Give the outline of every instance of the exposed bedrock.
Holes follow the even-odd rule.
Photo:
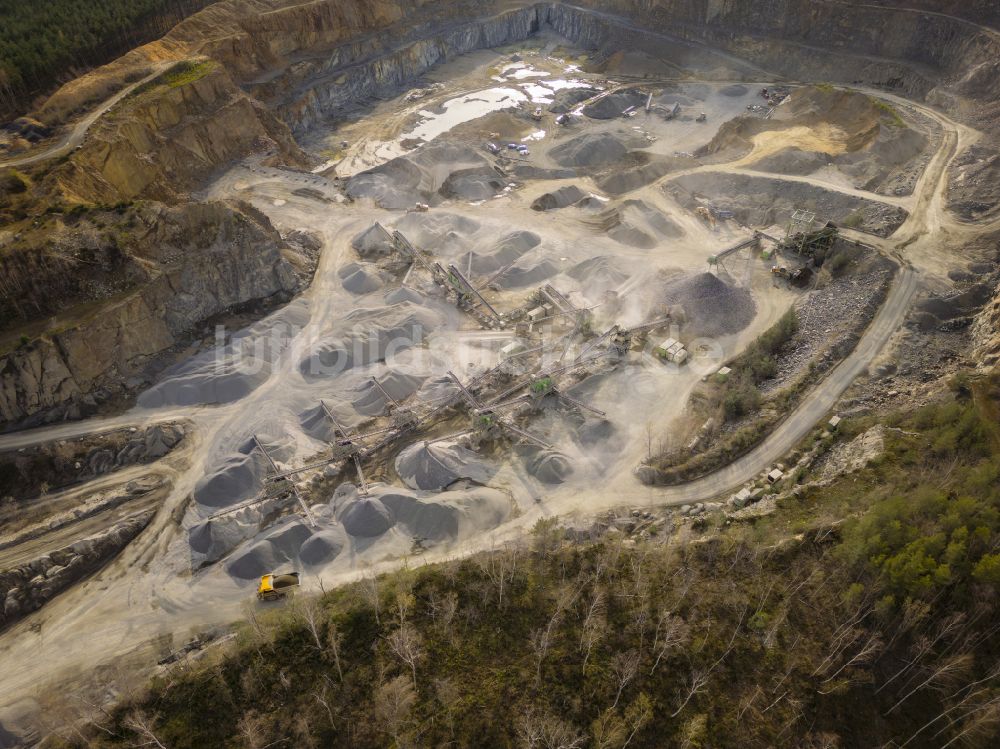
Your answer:
[[[304,131],[326,117],[339,114],[344,107],[374,96],[393,91],[427,71],[438,63],[475,50],[492,48],[526,39],[538,31],[546,12],[540,5],[458,25],[446,25],[444,31],[428,38],[420,39],[394,49],[389,44],[390,39],[366,38],[338,48],[322,61],[304,62],[290,67],[275,79],[253,89],[256,96],[271,104],[296,132]]]
[[[325,117],[341,115],[344,107],[406,84],[440,62],[466,52],[521,41],[542,28],[552,29],[578,46],[593,50],[643,52],[701,69],[707,74],[724,71],[752,77],[761,73],[723,53],[728,52],[766,69],[801,80],[826,80],[878,86],[926,99],[964,118],[985,123],[990,118],[980,105],[1000,99],[1000,76],[993,74],[1000,51],[1000,38],[964,20],[891,7],[801,0],[780,0],[770,3],[722,3],[711,0],[643,2],[639,0],[582,0],[584,8],[558,3],[538,3],[497,14],[492,4],[445,6],[441,2],[423,4],[423,14],[438,12],[438,23],[375,26],[372,33],[322,51],[299,48],[305,60],[283,67],[280,73],[246,81],[252,93],[275,109],[295,131],[302,131]],[[264,62],[258,54],[253,65],[229,53],[220,58],[238,74]]]
[[[0,572],[0,630],[39,608],[67,588],[100,568],[112,559],[146,527],[154,515],[155,511],[147,511],[121,521],[107,530],[82,539],[66,547],[50,552],[16,568]]]
[[[94,292],[89,287],[81,291],[79,305],[44,310],[61,316],[63,324],[0,355],[0,430],[18,424],[24,427],[50,420],[83,415],[103,401],[121,397],[143,387],[164,364],[159,355],[202,334],[200,327],[208,320],[251,303],[289,295],[298,288],[299,280],[286,256],[290,250],[268,220],[248,207],[211,203],[168,208],[154,205],[136,220],[148,221],[148,234],[138,241],[130,262],[142,268],[142,274],[113,267],[104,281],[120,283],[119,292],[95,309],[87,300]],[[73,301],[75,289],[59,285],[70,269],[50,266],[42,255],[20,293],[23,302],[34,294]],[[80,231],[69,232],[63,239],[65,256],[90,257],[75,243],[80,240]],[[22,248],[18,257],[30,256],[31,248]],[[85,271],[68,274],[79,280]]]

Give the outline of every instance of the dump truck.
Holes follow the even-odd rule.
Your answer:
[[[288,573],[270,573],[262,576],[257,590],[257,599],[263,601],[275,601],[286,597],[291,591],[299,586],[299,572],[290,572]]]

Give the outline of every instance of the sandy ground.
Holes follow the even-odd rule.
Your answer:
[[[484,293],[502,310],[520,305],[539,284],[552,283],[579,306],[596,306],[594,330],[655,319],[669,302],[660,292],[668,279],[707,272],[707,257],[749,236],[749,231],[727,222],[714,229],[675,202],[663,189],[671,174],[622,196],[601,195],[596,182],[603,172],[581,168],[574,177],[557,176],[559,147],[582,136],[641,142],[652,156],[693,151],[710,140],[719,124],[743,111],[755,93],[723,95],[723,84],[686,84],[671,90],[691,101],[688,115],[674,122],[643,113],[632,119],[577,119],[571,127],[508,117],[494,108],[499,96],[478,93],[503,88],[522,92],[524,114],[545,101],[563,81],[577,80],[613,92],[617,82],[584,75],[568,61],[529,56],[512,68],[508,52],[482,52],[440,67],[431,78],[439,84],[419,99],[382,102],[363,118],[314,135],[309,145],[332,158],[321,174],[307,175],[243,164],[222,175],[204,197],[249,199],[283,231],[306,230],[322,238],[323,252],[313,285],[302,297],[238,335],[236,343],[182,365],[141,398],[137,408],[123,417],[0,437],[2,449],[102,429],[185,417],[193,426],[185,443],[189,463],[171,476],[173,488],[150,527],[107,568],[0,635],[0,666],[4,674],[0,724],[18,724],[44,702],[39,684],[57,678],[63,685],[93,682],[98,664],[144,667],[171,641],[177,647],[199,629],[232,621],[252,599],[253,582],[233,574],[232,559],[266,548],[281,564],[297,565],[296,550],[315,537],[340,553],[306,569],[305,586],[331,585],[411,561],[415,537],[439,533],[420,561],[450,558],[521,536],[541,516],[590,514],[613,506],[678,503],[717,496],[751,477],[793,445],[828,409],[896,331],[919,283],[940,284],[971,228],[947,218],[943,197],[948,162],[979,135],[929,110],[920,110],[940,123],[946,135],[911,197],[892,199],[862,194],[909,210],[907,221],[888,239],[863,238],[903,261],[907,267],[861,345],[762,446],[727,468],[697,483],[665,491],[642,486],[632,473],[651,448],[670,444],[690,390],[704,373],[741,349],[789,308],[798,292],[774,284],[764,263],[740,254],[727,265],[726,283],[750,290],[756,313],[741,331],[687,344],[698,355],[690,367],[668,367],[644,350],[578,384],[559,379],[558,386],[608,414],[606,419],[551,407],[519,424],[551,444],[563,469],[542,469],[519,447],[477,456],[491,493],[415,491],[394,474],[394,459],[424,435],[400,442],[373,472],[379,481],[368,501],[345,489],[314,505],[314,528],[301,517],[249,533],[230,556],[200,569],[189,537],[214,511],[254,495],[264,469],[247,445],[258,434],[281,468],[297,467],[328,447],[308,421],[322,399],[350,426],[385,417],[378,403],[371,408],[371,380],[415,383],[416,400],[449,369],[465,380],[493,364],[510,333],[483,330],[417,276],[402,285],[384,266],[361,262],[350,243],[375,222],[401,230],[415,245],[484,279],[519,241],[515,279]],[[485,200],[438,199],[426,214],[382,207],[368,196],[345,202],[342,180],[405,155],[412,160],[413,133],[424,134],[430,144],[494,163],[482,147],[494,127],[504,124],[532,150],[529,163],[541,176],[517,178],[507,165],[507,187]],[[363,354],[345,371],[315,373],[308,364],[373,331],[412,335],[419,324],[421,340],[392,356]],[[534,211],[535,199],[569,185],[594,198],[587,206]],[[385,509],[406,506],[412,514],[376,537],[349,535],[344,527],[375,528]],[[423,166],[411,195],[434,194],[450,171]],[[799,175],[796,181],[854,195],[857,189]],[[837,143],[836,133],[796,134],[797,142]],[[746,171],[744,166],[715,165],[677,173]],[[709,123],[697,123],[689,111],[709,113]],[[463,425],[454,421],[440,426],[434,436]]]

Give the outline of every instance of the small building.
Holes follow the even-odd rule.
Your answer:
[[[834,415],[828,422],[828,428],[832,431],[836,430],[841,422],[842,418],[838,415]]]
[[[684,348],[683,344],[673,338],[669,338],[654,348],[653,352],[660,359],[677,364],[683,364],[688,358],[688,353]]]
[[[529,311],[527,314],[528,319],[532,322],[536,322],[548,316],[546,311],[543,306],[538,306]]]
[[[670,349],[679,342],[674,338],[669,338],[658,345],[654,347],[654,354],[661,358],[666,358]]]
[[[781,480],[784,476],[783,472],[779,469],[776,468],[767,474],[767,479],[770,484],[774,484]]]

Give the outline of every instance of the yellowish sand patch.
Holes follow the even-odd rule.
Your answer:
[[[734,164],[741,166],[749,166],[763,159],[790,148],[797,148],[803,151],[824,153],[830,156],[840,155],[848,151],[848,134],[842,129],[828,123],[819,123],[813,126],[794,126],[786,129],[763,132],[756,135],[752,138],[753,147],[749,154]]]

